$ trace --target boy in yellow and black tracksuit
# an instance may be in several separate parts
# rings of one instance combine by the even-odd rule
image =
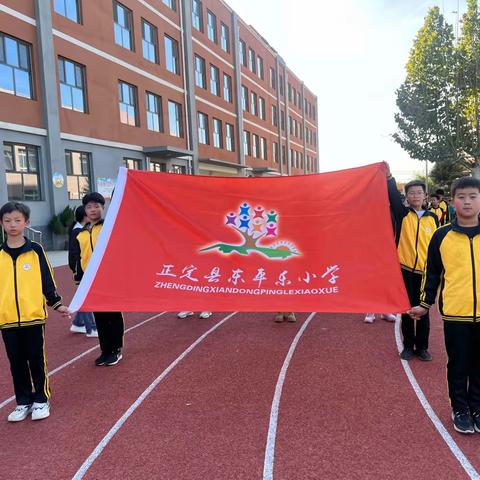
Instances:
[[[438,205],[440,209],[441,209],[443,214],[440,223],[442,226],[447,224],[450,223],[450,214],[447,201],[444,198],[445,193],[443,189],[436,189],[436,194],[439,199],[439,203]]]
[[[479,220],[480,208],[480,179],[465,177],[457,180],[452,186],[453,202],[457,212],[457,218],[452,223],[438,229],[433,236],[429,246],[427,262],[422,284],[421,302],[409,312],[414,319],[426,313],[435,302],[438,294],[438,307],[444,321],[444,329],[445,343],[448,356],[447,373],[449,395],[453,412],[454,429],[462,433],[480,432],[480,224]]]
[[[86,215],[89,221],[85,226],[78,234],[72,245],[72,259],[75,264],[74,278],[76,283],[80,283],[92,255],[100,233],[103,227],[103,221],[102,217],[105,200],[103,196],[96,191],[85,196],[82,200]],[[122,353],[124,330],[124,322],[122,312],[94,312],[101,352],[101,355],[94,361],[97,366],[105,365],[110,366],[117,364],[122,358]]]
[[[0,326],[13,380],[17,407],[8,417],[9,422],[23,421],[31,412],[33,421],[48,417],[50,413],[50,389],[45,354],[45,333],[44,328],[47,315],[46,304],[68,316],[68,310],[61,302],[61,298],[57,292],[52,270],[41,245],[22,236],[29,221],[30,210],[25,204],[10,202],[0,208],[0,221],[7,235],[7,241],[0,246]]]
[[[389,174],[387,183],[391,209],[395,222],[395,229],[397,249],[403,278],[411,306],[417,305],[419,301],[422,275],[426,259],[428,245],[432,236],[438,225],[438,220],[435,214],[422,209],[425,200],[426,192],[425,184],[420,181],[413,181],[405,184],[405,193],[409,208],[402,203],[400,194],[397,189],[395,179]],[[423,361],[431,361],[431,356],[428,350],[428,345],[430,326],[428,312],[416,322],[407,314],[402,314],[402,321],[401,326],[403,337],[403,350],[400,355],[403,360],[410,360],[415,354]]]

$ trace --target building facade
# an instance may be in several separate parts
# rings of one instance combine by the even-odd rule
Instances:
[[[0,174],[0,203],[13,200],[26,202],[32,208],[32,224],[44,231],[51,217],[68,205],[75,206],[86,192],[96,190],[108,192],[113,185],[119,166],[155,171],[209,175],[296,175],[319,172],[317,113],[317,98],[289,68],[281,56],[222,0],[0,0]]]

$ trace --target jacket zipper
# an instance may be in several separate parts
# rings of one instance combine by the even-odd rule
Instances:
[[[412,269],[412,273],[416,272],[415,271],[415,268],[417,264],[418,260],[418,245],[419,235],[420,223],[420,219],[416,213],[415,213],[417,216],[417,227],[415,245],[415,261]]]
[[[16,264],[17,260],[16,258],[13,262],[14,272],[14,280],[15,300],[17,312],[18,320],[19,327],[21,322],[21,321],[19,305],[18,296],[17,277],[17,273]]]
[[[472,266],[472,272],[473,294],[474,305],[473,314],[473,321],[476,322],[477,320],[477,305],[476,284],[476,275],[475,262],[474,255],[473,242],[473,238],[469,238],[470,243],[470,247]]]
[[[89,230],[90,238],[90,242],[92,253],[94,249],[94,248],[92,236],[92,230]],[[93,230],[93,227],[92,228]]]

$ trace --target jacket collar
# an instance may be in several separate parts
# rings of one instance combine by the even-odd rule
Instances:
[[[456,219],[452,221],[451,226],[452,230],[460,233],[467,234],[467,230],[471,234],[472,231],[474,235],[479,235],[480,233],[480,220],[479,223],[476,227],[463,227],[459,225],[458,224],[457,220]]]
[[[28,251],[32,250],[32,242],[26,237],[24,237],[25,241],[25,243],[21,248],[20,253],[24,253]],[[0,248],[10,255],[11,255],[12,251],[12,248],[8,246],[7,242],[5,241],[1,246]]]

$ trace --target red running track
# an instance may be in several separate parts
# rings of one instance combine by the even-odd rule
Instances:
[[[316,314],[307,326],[292,355],[279,401],[279,411],[271,478],[276,480],[317,479],[400,479],[404,478],[449,479],[478,478],[480,435],[463,437],[452,430],[445,381],[445,360],[441,321],[437,318],[432,322],[431,349],[434,359],[432,363],[410,362],[412,370],[429,403],[473,468],[469,475],[452,453],[425,412],[408,380],[398,356],[393,325],[379,320],[373,325],[364,324],[360,315]],[[229,318],[179,361],[128,417],[85,471],[84,479],[163,479],[248,480],[264,478],[265,453],[272,402],[279,374],[292,342],[308,316],[300,313],[296,324],[275,324],[270,313],[238,313]],[[29,478],[72,479],[108,432],[160,374],[202,335],[227,316],[229,312],[214,314],[208,321],[192,317],[180,321],[172,312],[150,320],[127,333],[124,359],[115,367],[94,367],[93,362],[99,351],[93,351],[51,376],[52,392],[52,415],[45,421],[10,424],[5,420],[14,403],[0,408],[0,435],[3,441],[0,465],[0,478],[12,480]],[[97,340],[69,333],[69,323],[52,313],[47,325],[47,350],[49,369],[53,370],[95,345]],[[0,404],[13,393],[3,348],[0,357]],[[127,314],[126,323],[130,327],[152,318],[153,314]],[[71,279],[64,267],[56,271],[58,284],[68,286]],[[62,293],[68,298],[73,292],[64,288]]]

